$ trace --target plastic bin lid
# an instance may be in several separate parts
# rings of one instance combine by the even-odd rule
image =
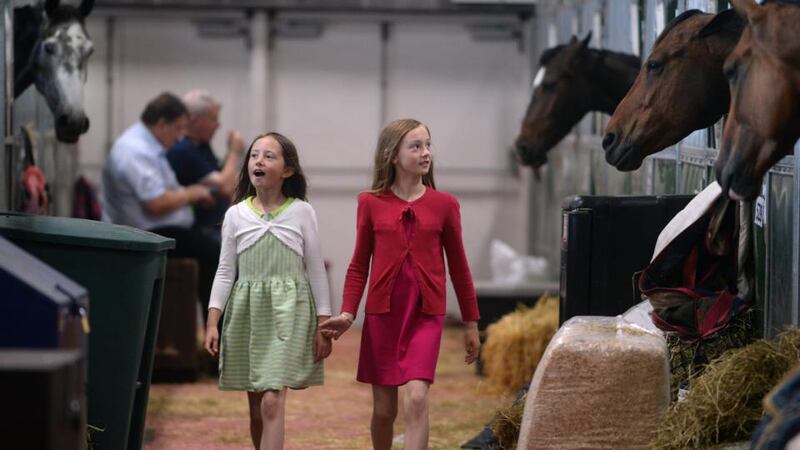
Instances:
[[[18,239],[32,241],[100,248],[105,248],[136,251],[147,251],[156,252],[175,248],[175,239],[168,238],[149,232],[130,227],[83,219],[30,215],[3,211],[0,215],[0,233],[11,240]]]
[[[88,293],[86,289],[77,283],[2,237],[0,237],[0,273],[5,273],[25,284],[50,299],[62,305],[69,305],[73,301],[77,301],[82,306],[88,306]]]
[[[60,369],[66,366],[72,365],[82,357],[81,351],[74,349],[2,349],[0,352],[0,367],[9,372],[20,372],[39,371],[43,370],[52,371]]]

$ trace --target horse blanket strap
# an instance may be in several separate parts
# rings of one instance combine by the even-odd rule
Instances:
[[[718,185],[714,183],[698,195],[664,229],[658,239],[654,256],[651,262],[642,272],[638,282],[639,291],[650,300],[653,307],[652,320],[659,329],[678,333],[683,339],[694,340],[705,338],[724,328],[733,317],[749,309],[750,303],[738,295],[739,262],[738,253],[740,237],[737,204],[722,196]]]
[[[75,182],[73,202],[73,206],[72,217],[96,220],[101,220],[101,206],[97,194],[95,190],[85,177],[81,175]]]

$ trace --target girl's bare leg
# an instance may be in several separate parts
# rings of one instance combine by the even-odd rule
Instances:
[[[405,443],[404,448],[407,450],[424,450],[428,448],[429,425],[428,402],[429,382],[422,380],[411,380],[405,385],[403,399],[403,404],[405,424]]]
[[[262,434],[263,426],[261,415],[261,407],[260,409],[261,402],[264,392],[247,392],[250,417],[250,433],[254,448],[258,450],[260,443]]]
[[[285,408],[286,394],[287,392],[285,388],[279,391],[271,390],[264,392],[260,405],[261,417],[263,425],[263,431],[261,438],[259,450],[282,450],[284,442]]]
[[[393,424],[396,417],[398,408],[397,387],[393,386],[389,386],[373,385],[373,412],[371,422],[371,433],[373,448],[375,450],[390,450],[392,445],[393,433]]]

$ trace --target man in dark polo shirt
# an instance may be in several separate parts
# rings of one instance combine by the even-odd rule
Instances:
[[[230,130],[227,141],[227,153],[222,167],[209,144],[219,126],[220,103],[204,90],[196,89],[184,94],[183,101],[189,113],[189,118],[186,135],[167,152],[167,157],[179,183],[185,186],[199,183],[207,186],[212,190],[216,201],[211,205],[194,205],[195,220],[194,225],[200,231],[219,241],[221,224],[225,213],[230,204],[230,199],[236,184],[244,149],[244,144],[238,130]]]

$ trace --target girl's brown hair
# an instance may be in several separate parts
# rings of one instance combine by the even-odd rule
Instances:
[[[394,182],[396,177],[396,169],[393,162],[397,155],[399,150],[400,143],[407,133],[421,126],[425,127],[430,136],[430,131],[426,125],[414,119],[400,119],[389,123],[382,130],[379,135],[375,153],[375,160],[371,190],[372,193],[380,194],[388,190]],[[435,189],[435,185],[433,173],[434,166],[432,157],[430,168],[427,174],[423,176],[422,181],[424,185]]]
[[[270,132],[257,136],[251,143],[243,159],[243,163],[241,168],[237,185],[232,198],[234,204],[256,194],[255,188],[250,181],[248,170],[248,163],[253,145],[259,140],[266,137],[272,137],[277,141],[281,148],[284,161],[286,168],[293,170],[293,175],[283,180],[281,192],[287,197],[293,197],[306,201],[307,182],[301,167],[297,150],[293,142],[286,137],[276,132]]]

